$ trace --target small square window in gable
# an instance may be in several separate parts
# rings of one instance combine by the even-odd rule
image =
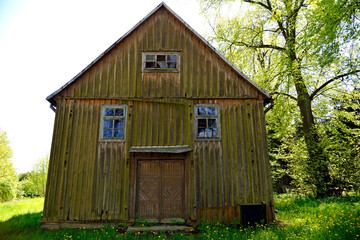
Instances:
[[[178,72],[180,68],[180,56],[179,52],[143,52],[142,59],[143,60],[142,69],[145,72]]]

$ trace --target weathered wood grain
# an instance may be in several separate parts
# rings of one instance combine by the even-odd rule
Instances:
[[[241,217],[240,205],[267,203],[268,219],[273,220],[273,201],[270,168],[267,149],[265,118],[263,110],[264,96],[241,76],[193,33],[180,21],[165,9],[161,8],[145,22],[136,29],[57,95],[56,113],[44,210],[44,221],[123,221],[134,220],[135,206],[133,200],[136,194],[133,164],[138,155],[129,151],[132,146],[163,146],[188,145],[193,151],[186,153],[185,162],[185,214],[186,220],[197,220],[203,217],[212,220],[225,218],[229,221]],[[104,141],[99,138],[102,106],[106,104],[126,104],[128,109],[125,141]],[[221,139],[197,141],[194,135],[194,123],[195,119],[194,104],[208,104],[219,104],[220,114]],[[143,51],[165,51],[178,52],[180,57],[180,72],[142,72],[142,55]]]

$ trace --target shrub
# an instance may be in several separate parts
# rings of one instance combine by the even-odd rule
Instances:
[[[9,201],[15,199],[16,195],[16,191],[17,187],[15,182],[11,181],[0,182],[0,202],[4,202]]]

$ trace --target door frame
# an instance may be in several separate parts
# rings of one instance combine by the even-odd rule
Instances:
[[[184,190],[184,221],[188,220],[190,217],[190,158],[189,153],[159,153],[137,152],[131,154],[130,169],[129,194],[129,204],[128,202],[129,210],[129,221],[135,221],[136,217],[136,210],[137,178],[137,171],[138,161],[141,160],[184,160],[184,185],[185,183]]]

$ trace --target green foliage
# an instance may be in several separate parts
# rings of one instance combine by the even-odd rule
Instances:
[[[12,151],[9,145],[9,141],[8,141],[6,133],[0,130],[0,202],[9,201],[15,198],[16,197],[17,189],[15,170],[12,163],[10,159],[12,156]]]
[[[202,0],[203,11],[211,23],[213,31],[209,37],[211,42],[215,42],[221,52],[231,61],[272,95],[275,105],[266,117],[269,136],[270,158],[273,169],[273,177],[276,187],[284,189],[283,182],[290,182],[293,187],[301,187],[301,191],[314,191],[321,196],[333,194],[341,172],[334,169],[334,154],[328,151],[329,141],[321,122],[332,109],[324,103],[329,102],[329,97],[333,92],[349,89],[349,85],[355,86],[359,83],[360,61],[360,43],[359,39],[360,29],[359,11],[360,7],[357,1],[339,0],[289,0],[260,0],[256,1],[248,0],[239,1],[217,0]],[[338,147],[335,151],[342,151]],[[340,174],[336,176],[335,172]]]
[[[186,234],[182,233],[170,235],[163,233],[141,233],[127,234],[115,227],[108,225],[104,228],[98,229],[89,228],[75,229],[65,229],[53,231],[45,230],[40,228],[41,214],[43,206],[43,198],[39,198],[29,199],[11,203],[6,203],[0,204],[0,236],[5,239],[312,239],[316,240],[339,239],[360,239],[360,196],[356,195],[350,195],[320,199],[316,199],[312,196],[283,194],[274,196],[275,206],[279,211],[277,217],[283,224],[273,224],[265,225],[261,223],[254,227],[245,228],[239,225],[235,222],[231,225],[225,225],[221,222],[211,224],[205,221],[201,222],[194,234]]]
[[[13,183],[15,182],[10,181],[0,182],[0,202],[4,202],[12,200],[16,197],[16,184]]]
[[[323,135],[324,142],[326,142],[326,150],[329,154],[330,158],[330,168],[332,177],[336,183],[337,192],[340,194],[344,189],[350,189],[359,190],[360,186],[360,90],[356,88],[354,90],[341,93],[334,93],[329,104],[333,105],[334,107],[322,121]]]
[[[45,194],[46,188],[47,174],[48,170],[49,158],[47,155],[46,157],[39,159],[33,166],[33,168],[31,172],[19,176],[19,180],[21,185],[21,188],[23,192],[23,196],[27,197],[44,196]]]

